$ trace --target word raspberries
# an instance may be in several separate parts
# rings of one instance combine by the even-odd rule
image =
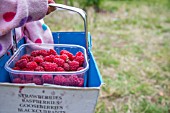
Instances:
[[[84,63],[84,54],[80,51],[78,51],[75,55],[70,52],[66,50],[61,50],[60,53],[58,53],[53,49],[49,49],[51,50],[37,50],[33,51],[29,54],[26,54],[21,57],[14,65],[13,69],[15,70],[26,71],[37,71],[56,72],[60,72],[67,71],[65,72],[78,71],[84,69],[83,65]],[[67,76],[69,75],[64,76],[60,75],[41,75],[43,76],[37,75],[15,75],[13,78],[13,82],[16,83],[35,83],[38,85],[42,85],[43,83],[47,83],[59,85],[72,86],[83,86],[84,81],[83,78],[79,78],[78,75],[72,76],[73,75]],[[83,76],[81,75],[80,75],[81,77]]]

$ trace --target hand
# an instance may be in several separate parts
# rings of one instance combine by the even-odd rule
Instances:
[[[45,15],[47,15],[56,10],[56,7],[50,6],[48,8],[47,14]],[[48,0],[48,4],[52,3],[56,3],[52,0]]]

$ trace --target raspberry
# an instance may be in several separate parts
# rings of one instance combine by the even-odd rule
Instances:
[[[60,58],[60,55],[55,55],[55,58]]]
[[[43,66],[48,62],[42,62],[38,64],[40,65],[39,66],[45,67]]]
[[[51,55],[44,57],[44,61],[50,62],[54,62],[53,61],[55,57],[54,55]]]
[[[56,71],[59,71],[63,72],[64,70],[65,69],[61,67],[57,67]]]
[[[23,67],[22,71],[34,71],[34,69],[24,68]]]
[[[56,51],[53,49],[51,49],[47,52],[51,55],[57,55]]]
[[[32,59],[37,63],[40,63],[44,61],[42,57],[41,56],[37,56]]]
[[[65,53],[69,53],[68,52],[67,50],[61,50],[60,52],[60,56],[61,55]]]
[[[68,51],[66,50],[61,50],[60,53],[60,55],[65,54],[70,58],[68,59],[72,61],[74,59],[74,55]]]
[[[32,56],[30,56],[29,62],[34,61],[34,57]]]
[[[42,75],[42,80],[43,78],[44,83],[48,83],[52,84],[53,82],[53,75]]]
[[[42,85],[43,84],[41,78],[36,77],[36,78],[33,79],[33,83],[35,83],[37,85]]]
[[[32,61],[33,62],[28,62],[26,66],[26,68],[31,69],[29,70],[33,70],[38,66],[36,62]]]
[[[41,78],[43,76],[41,75],[34,75],[34,78]]]
[[[15,83],[21,83],[21,79],[19,78],[15,78],[15,80],[14,78],[12,82]]]
[[[82,66],[84,62],[84,56],[76,56],[74,60],[80,63],[78,64],[81,66]]]
[[[84,54],[80,51],[76,53],[75,57],[80,56],[84,56]]]
[[[38,50],[38,55],[40,55],[44,56],[44,57],[49,55],[48,51],[44,50]]]
[[[29,81],[25,81],[25,83],[33,83],[33,81],[31,80]]]
[[[81,70],[84,69],[84,67],[80,67],[76,70],[79,71]]]
[[[21,80],[21,83],[24,84],[26,83],[26,80]]]
[[[79,84],[79,79],[76,75],[72,75],[68,78],[69,80],[69,85],[72,86],[78,86]]]
[[[35,71],[44,71],[44,68],[41,66],[37,66],[35,69]]]
[[[31,56],[35,57],[39,55],[39,51],[37,50],[31,52]]]
[[[25,59],[20,59],[22,60],[18,60],[15,64],[15,68],[16,67],[22,68],[21,69],[26,67],[27,63],[27,60]]]
[[[66,62],[70,61],[69,60],[68,56],[66,54],[62,54],[61,56],[60,54],[60,58],[64,60]]]
[[[56,75],[54,78],[54,84],[59,85],[64,85],[66,82],[66,78],[64,76],[60,75]]]
[[[32,80],[34,76],[35,75],[25,75],[25,80],[28,81]]]
[[[79,62],[75,61],[70,61],[69,63],[70,71],[76,71],[79,67]]]
[[[21,74],[18,74],[18,76],[20,79],[24,79],[25,75]]]
[[[54,59],[54,63],[56,63],[59,67],[63,67],[64,63],[64,60],[60,58],[56,58]]]
[[[84,77],[84,73],[76,75],[80,78],[83,78]],[[79,71],[81,70],[84,69],[84,67],[80,67],[76,70]]]
[[[62,75],[66,78],[68,78],[72,75]]]
[[[57,68],[57,64],[55,63],[45,62],[43,65],[43,66],[46,72],[47,71],[55,71]]]
[[[14,67],[13,70],[20,70],[20,68],[18,67]]]
[[[22,59],[26,59],[28,63],[31,56],[27,54],[24,55],[20,58]]]
[[[85,86],[84,85],[84,79],[83,78],[79,78],[79,84],[76,86],[81,87]]]
[[[68,63],[64,63],[64,66],[63,67],[65,71],[69,71],[70,69],[69,68],[69,64]]]

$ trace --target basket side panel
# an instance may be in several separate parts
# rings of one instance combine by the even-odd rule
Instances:
[[[54,43],[57,44],[73,44],[82,46],[86,48],[85,33],[83,32],[53,32]]]

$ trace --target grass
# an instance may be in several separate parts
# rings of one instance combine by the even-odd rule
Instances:
[[[170,9],[170,1],[166,0],[149,0],[145,1],[141,0],[125,1],[109,1],[105,1],[102,5],[103,11],[100,13],[95,13],[93,9],[89,8],[87,11],[88,17],[88,24],[89,32],[91,32],[92,38],[93,47],[92,51],[94,55],[105,84],[101,89],[100,95],[96,109],[95,113],[166,113],[170,112],[170,17],[169,13]],[[71,16],[67,16],[66,12],[60,11],[61,12],[54,13],[50,15],[50,18],[45,18],[46,23],[48,24],[53,31],[72,31],[83,30],[83,23],[81,19],[76,15],[71,13]]]

